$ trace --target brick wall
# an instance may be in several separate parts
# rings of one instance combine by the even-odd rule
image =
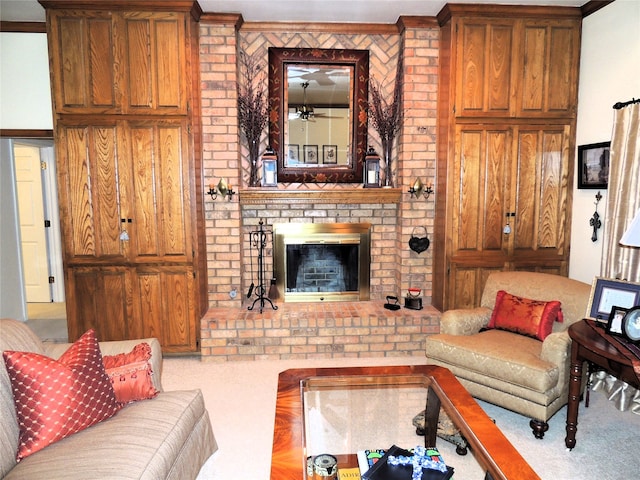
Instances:
[[[257,52],[265,61],[265,88],[268,47],[299,47],[367,49],[370,53],[370,77],[381,83],[385,92],[392,92],[398,55],[402,48],[404,56],[404,122],[396,143],[393,167],[396,185],[405,192],[418,176],[426,183],[433,180],[435,173],[435,133],[439,28],[432,19],[408,19],[401,22],[397,34],[391,26],[382,33],[365,33],[350,34],[331,32],[266,31],[251,25],[238,28],[237,19],[232,15],[202,19],[200,30],[200,49],[203,125],[203,158],[205,186],[225,178],[235,191],[248,185],[249,169],[247,150],[238,128],[236,85],[238,79],[237,58],[240,50],[250,54]],[[401,203],[364,205],[312,204],[285,205],[283,209],[265,205],[241,205],[236,196],[232,201],[205,199],[205,221],[209,304],[212,310],[222,308],[234,318],[240,318],[247,306],[242,303],[251,280],[247,232],[255,228],[262,217],[268,225],[285,221],[328,222],[372,222],[371,299],[381,301],[387,294],[402,295],[410,285],[422,288],[425,305],[429,305],[432,291],[432,250],[417,254],[409,249],[408,242],[412,235],[433,237],[434,198],[428,201],[411,199],[404,192]],[[353,185],[323,184],[311,185],[279,184],[278,189],[321,188],[353,188]],[[204,345],[211,337],[210,322],[202,321],[203,356],[212,351]],[[382,154],[376,131],[370,128],[368,144]],[[266,262],[271,269],[271,251],[269,246]],[[262,149],[266,148],[267,134],[265,130]],[[229,292],[239,293],[234,298]]]

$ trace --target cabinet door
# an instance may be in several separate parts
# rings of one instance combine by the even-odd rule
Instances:
[[[573,170],[571,160],[570,126],[566,125],[541,127],[518,127],[515,134],[514,157],[514,181],[511,187],[513,201],[509,210],[514,214],[510,242],[510,252],[520,260],[535,259],[540,264],[546,261],[553,262],[563,261],[568,248],[570,222],[568,216],[570,188],[570,174]]]
[[[197,336],[194,293],[195,295],[193,269],[189,267],[140,267],[136,269],[135,290],[136,306],[137,313],[135,322],[130,325],[130,334],[135,338],[155,337],[159,339],[164,352],[190,352],[197,351]]]
[[[128,326],[134,314],[132,302],[132,283],[129,269],[125,267],[72,267],[65,270],[65,282],[67,309],[67,319],[69,340],[73,342],[89,329],[95,329],[99,341],[121,340],[131,338]]]
[[[193,259],[190,233],[191,229],[190,221],[189,154],[188,122],[184,121],[155,121],[151,122],[129,122],[127,130],[130,148],[128,155],[132,172],[127,217],[133,218],[130,234],[131,260],[137,263],[176,262],[189,262]]]
[[[530,20],[524,22],[523,31],[520,79],[522,83],[517,102],[519,116],[552,116],[575,117],[576,113],[579,60],[580,20],[536,21]]]
[[[121,241],[122,226],[125,219],[122,209],[121,194],[125,192],[130,170],[127,162],[122,159],[121,152],[126,151],[124,140],[115,123],[100,125],[59,125],[57,129],[58,186],[62,224],[64,255],[66,264],[105,262],[123,262],[127,257],[126,242]]]
[[[111,12],[100,12],[54,11],[48,10],[50,26],[48,39],[50,52],[55,110],[59,113],[117,113],[117,88],[118,82],[115,71],[113,36],[113,28]]]
[[[458,59],[456,67],[456,116],[510,116],[513,112],[512,90],[513,66],[512,62],[514,43],[514,22],[509,20],[466,19],[456,26]]]
[[[169,12],[123,12],[119,20],[122,24],[118,31],[120,36],[117,40],[123,65],[124,112],[128,114],[187,114],[187,81],[186,14]]]
[[[509,199],[511,142],[512,136],[510,128],[506,127],[486,128],[479,126],[461,126],[456,131],[456,150],[451,178],[450,190],[453,198],[451,216],[452,252],[454,257],[473,257],[479,254],[502,258],[507,252],[503,231],[506,221],[506,209]]]

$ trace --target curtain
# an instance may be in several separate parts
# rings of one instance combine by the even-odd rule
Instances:
[[[634,103],[615,111],[615,115],[610,152],[610,165],[608,189],[608,199],[606,208],[603,251],[601,269],[601,273],[603,277],[622,279],[634,282],[640,282],[640,248],[623,246],[618,243],[640,206],[640,104]],[[640,415],[640,391],[613,377],[601,373],[594,375],[593,390],[603,389],[619,410],[630,410]]]

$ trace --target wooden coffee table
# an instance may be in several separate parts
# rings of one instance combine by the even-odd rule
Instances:
[[[515,479],[524,480],[540,478],[450,371],[442,367],[430,365],[406,366],[290,369],[279,374],[271,470],[271,480],[307,480],[307,457],[318,454],[318,448],[338,458],[338,467],[357,467],[356,449],[363,448],[353,439],[358,436],[358,419],[366,418],[368,428],[380,424],[391,431],[393,442],[388,445],[369,445],[365,448],[388,448],[394,443],[403,448],[411,448],[423,441],[415,435],[414,444],[406,445],[394,428],[397,423],[411,427],[413,417],[427,406],[425,445],[435,446],[438,415],[442,407],[469,443],[469,447],[488,479]],[[372,403],[385,394],[394,398],[373,422],[366,415],[371,415]],[[369,400],[362,401],[357,395],[364,393]],[[445,459],[455,467],[455,459]],[[324,422],[322,428],[318,428],[318,421]],[[381,438],[375,433],[372,438]]]

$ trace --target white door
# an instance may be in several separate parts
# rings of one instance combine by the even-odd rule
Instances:
[[[46,239],[45,234],[40,151],[37,147],[22,145],[14,145],[14,151],[18,204],[20,224],[23,265],[27,302],[51,302]]]

